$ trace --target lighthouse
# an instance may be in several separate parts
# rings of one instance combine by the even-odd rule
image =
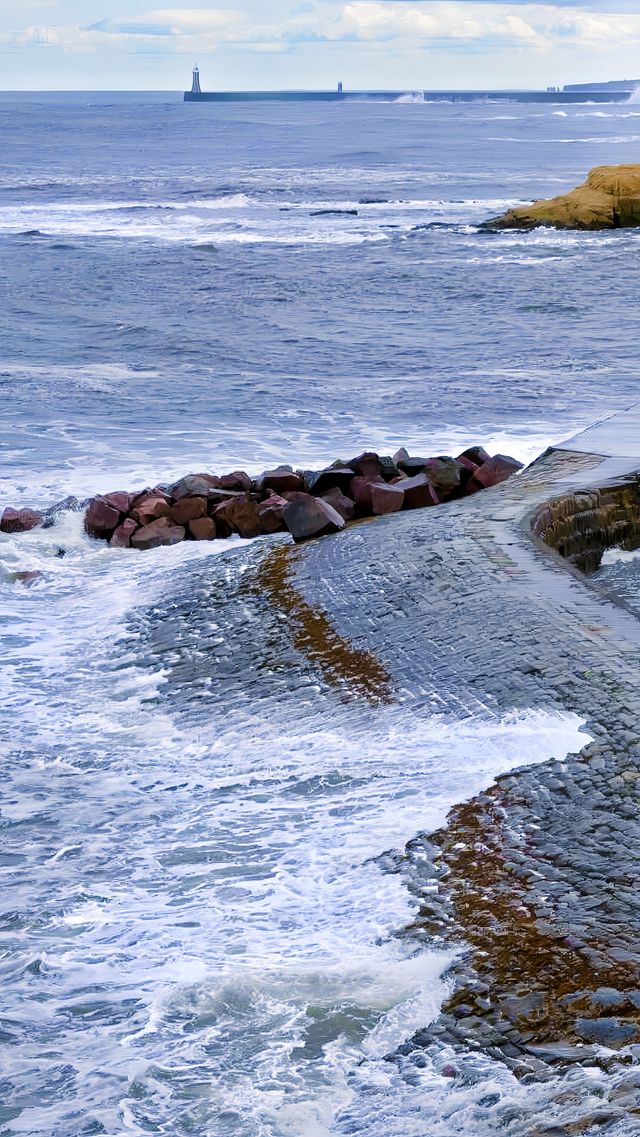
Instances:
[[[193,70],[192,86],[191,91],[192,94],[200,94],[201,92],[200,82],[199,75],[199,69],[197,63]]]

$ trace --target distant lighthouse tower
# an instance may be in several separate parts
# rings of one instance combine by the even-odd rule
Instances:
[[[200,82],[199,75],[199,69],[197,63],[193,70],[193,75],[191,93],[194,94],[200,94],[201,92]]]

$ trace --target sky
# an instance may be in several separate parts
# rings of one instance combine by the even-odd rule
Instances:
[[[515,0],[488,3],[483,0],[226,0],[201,6],[154,7],[146,0],[0,0],[0,90],[182,90],[190,85],[193,63],[199,63],[202,89],[333,87],[341,79],[346,88],[379,87],[401,88],[544,87],[572,82],[640,77],[640,0],[549,0],[543,3]]]

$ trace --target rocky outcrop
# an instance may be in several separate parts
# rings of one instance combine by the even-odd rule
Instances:
[[[529,205],[508,210],[505,214],[485,222],[482,227],[487,230],[524,229],[546,226],[561,229],[598,230],[640,226],[640,165],[596,166],[589,173],[585,182],[570,192],[551,199],[538,200]]]

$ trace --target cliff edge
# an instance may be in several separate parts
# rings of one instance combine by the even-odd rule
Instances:
[[[541,226],[547,226],[562,229],[595,230],[640,226],[640,164],[614,166],[600,166],[592,169],[584,183],[566,194],[549,199],[534,201],[532,204],[508,210],[504,215],[488,220],[481,228],[492,231],[507,229],[529,229]]]

